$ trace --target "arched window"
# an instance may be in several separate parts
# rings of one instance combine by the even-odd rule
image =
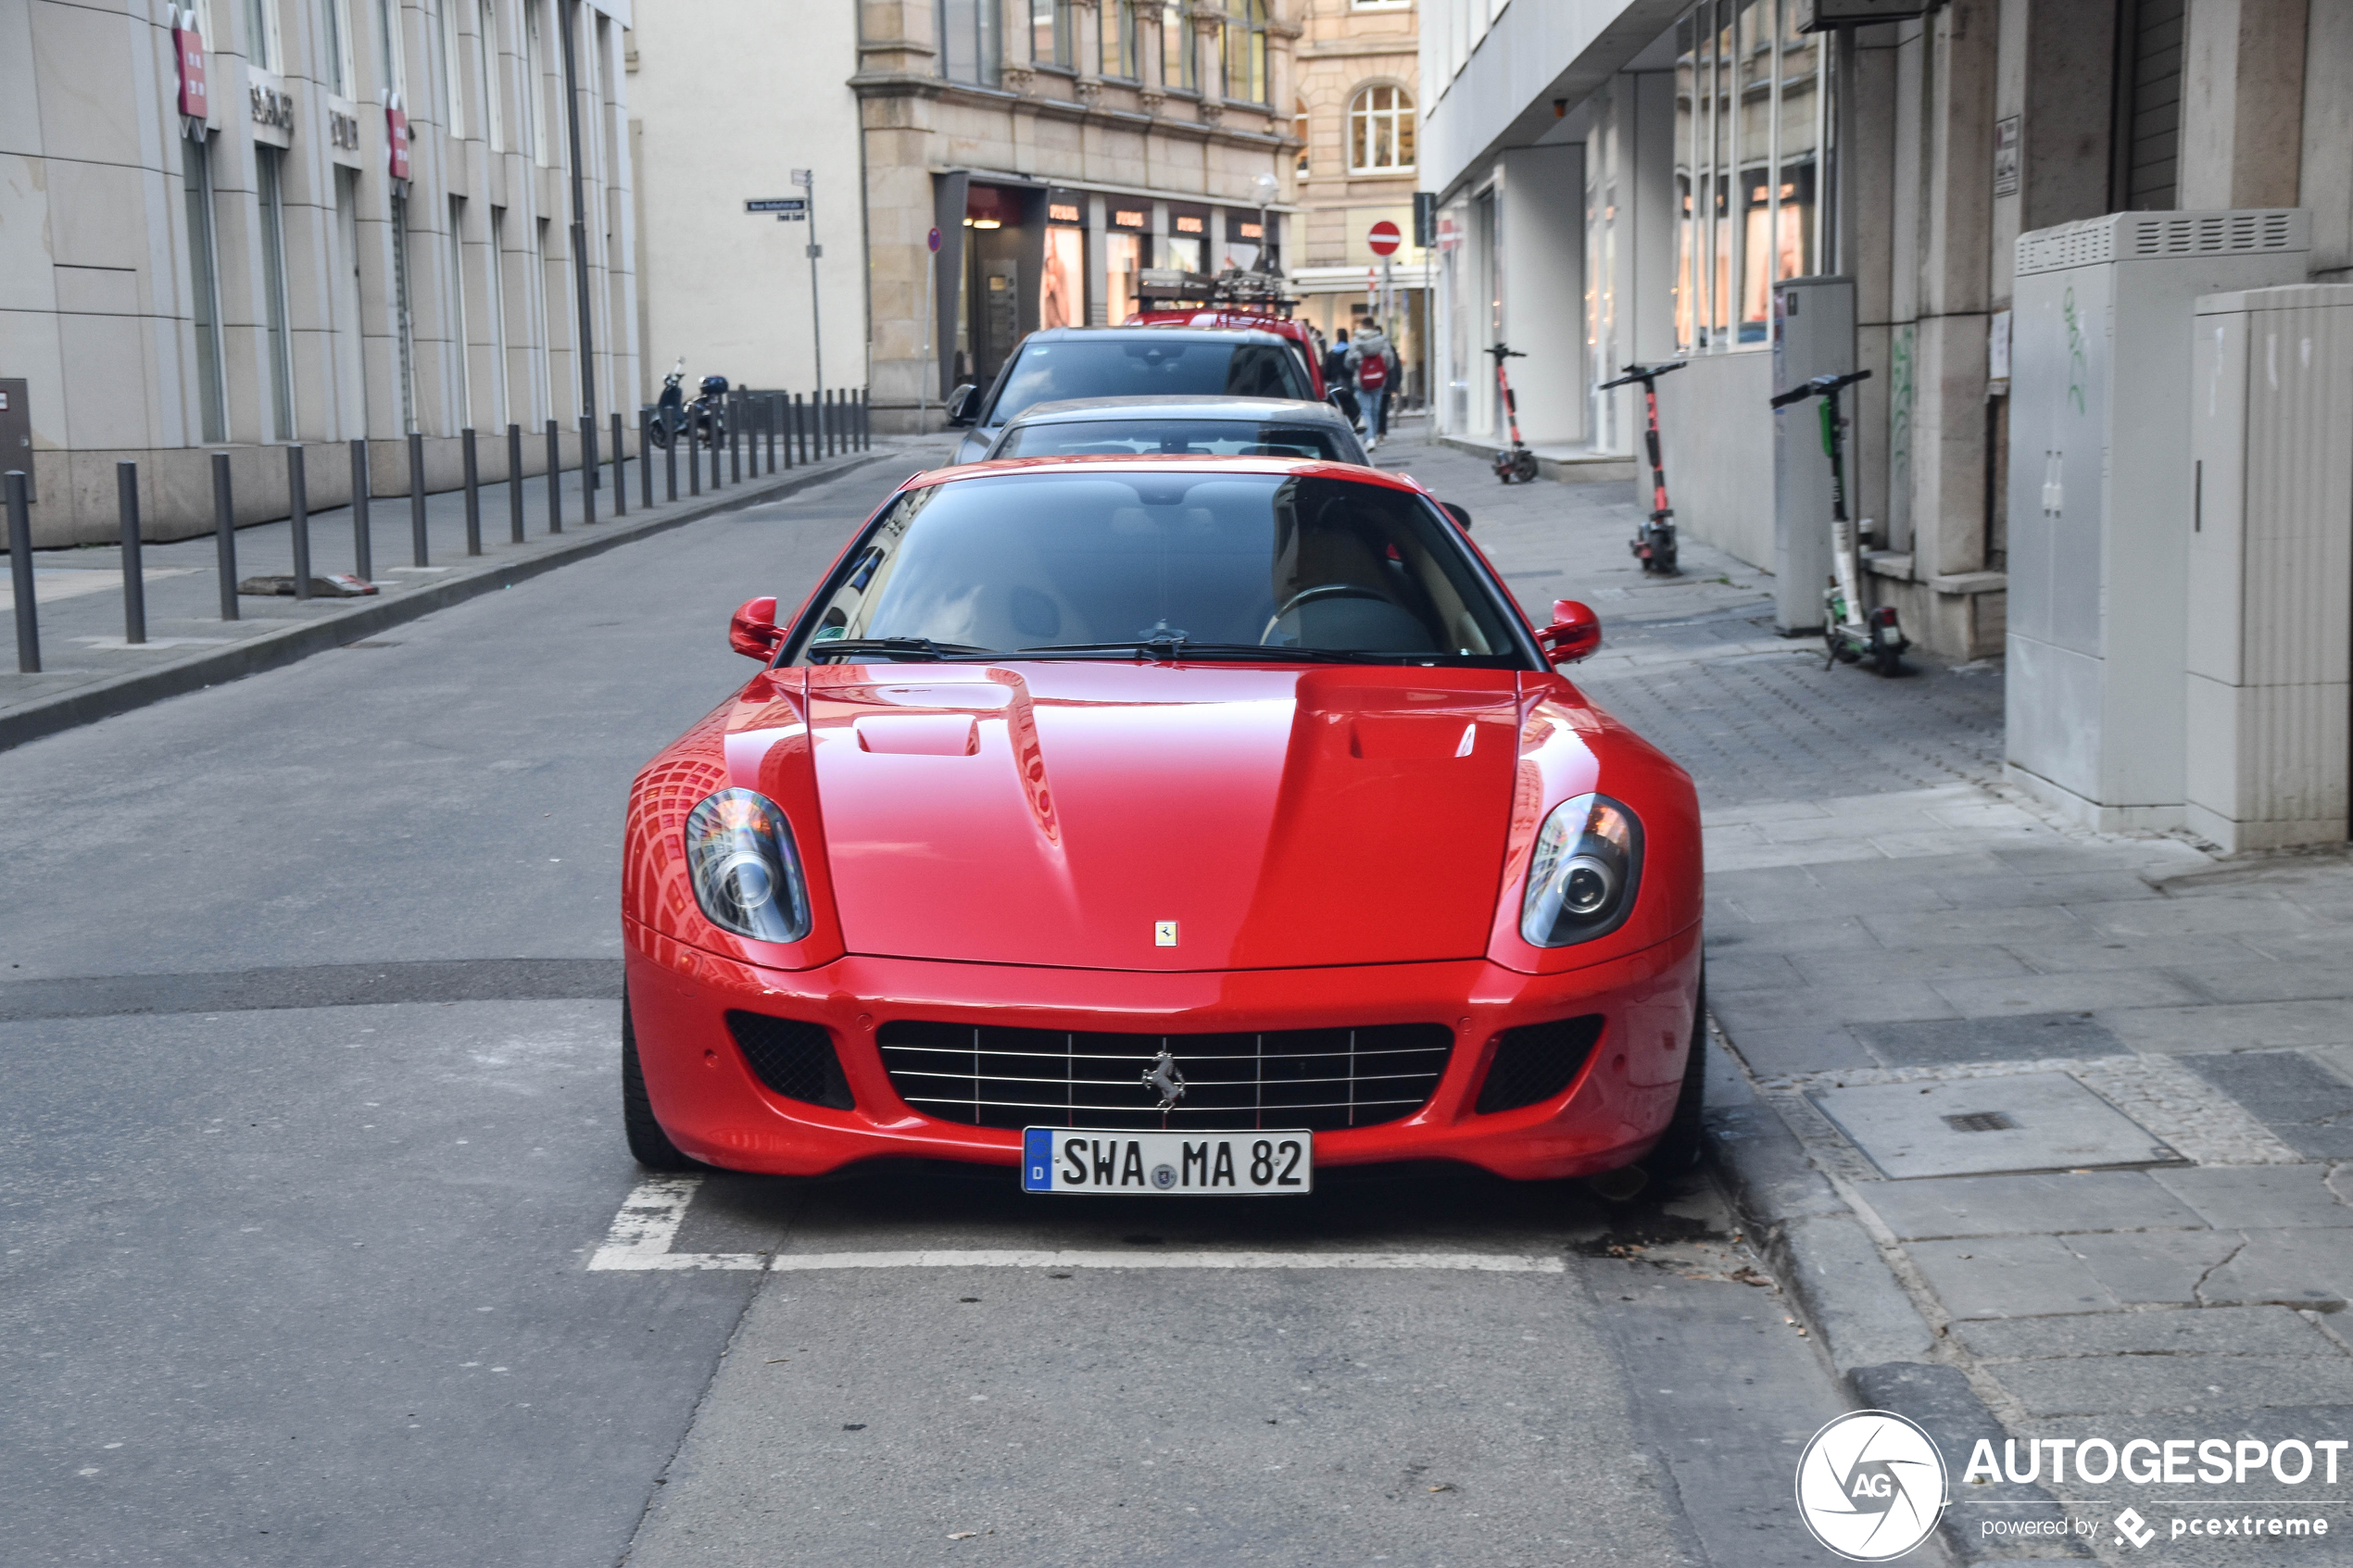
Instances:
[[[1360,173],[1410,172],[1415,169],[1416,124],[1413,96],[1403,87],[1378,83],[1360,90],[1351,101],[1349,115],[1349,137],[1351,170]]]
[[[1303,98],[1295,98],[1292,132],[1301,144],[1296,155],[1296,173],[1303,176],[1309,174],[1311,162],[1309,146],[1311,123],[1308,108]]]

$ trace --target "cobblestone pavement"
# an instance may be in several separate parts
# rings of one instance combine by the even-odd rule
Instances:
[[[1604,654],[1570,671],[1580,686],[1692,771],[1706,812],[1710,1008],[1753,1092],[1776,1113],[1871,1240],[1869,1249],[1818,1286],[1821,1302],[1894,1284],[1924,1324],[1921,1377],[1961,1386],[2034,1485],[1982,1504],[1958,1486],[1946,1540],[1965,1559],[2090,1551],[2119,1562],[2137,1553],[2108,1523],[2128,1503],[2158,1527],[2209,1513],[2329,1520],[2330,1537],[2169,1538],[2168,1562],[2344,1562],[2353,1451],[2292,1485],[2302,1445],[2353,1438],[2353,863],[2343,852],[2220,859],[2182,836],[2093,834],[2060,826],[2000,783],[2003,680],[1997,661],[1955,667],[1924,658],[1904,680],[1823,667],[1818,645],[1775,645],[1764,576],[1686,542],[1686,582],[1645,585],[1624,549],[1637,516],[1630,485],[1498,486],[1474,458],[1408,441],[1380,451],[1475,512],[1475,533],[1525,601],[1586,597],[1604,617]],[[2086,1482],[2028,1441],[2223,1439],[2235,1461],[2228,1484]],[[2045,1492],[2097,1533],[2021,1547],[1982,1531]],[[1825,1347],[1857,1392],[1903,1384],[1847,1344],[1831,1333]]]

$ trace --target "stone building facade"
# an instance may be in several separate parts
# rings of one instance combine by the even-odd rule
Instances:
[[[30,422],[34,539],[44,546],[116,536],[118,460],[137,460],[148,536],[180,537],[213,525],[208,453],[230,452],[240,522],[285,515],[285,445],[367,441],[373,493],[406,493],[409,433],[423,435],[430,488],[458,483],[460,430],[479,429],[485,474],[504,477],[506,422],[538,433],[553,418],[573,451],[585,396],[607,414],[635,388],[634,251],[621,89],[627,0],[203,0],[184,8],[152,0],[0,1],[0,379],[19,379]],[[578,100],[592,360],[583,385],[566,109],[567,80]],[[348,458],[313,449],[307,466],[313,506],[348,500]]]

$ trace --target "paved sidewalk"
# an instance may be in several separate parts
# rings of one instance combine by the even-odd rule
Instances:
[[[1604,654],[1571,671],[1580,686],[1682,762],[1698,781],[1707,833],[1709,1004],[1735,1071],[1712,1077],[1719,1162],[1856,1399],[1917,1415],[1937,1434],[1957,1474],[1945,1542],[1967,1562],[2067,1554],[2133,1557],[2108,1523],[2129,1502],[2150,1519],[2187,1510],[2328,1517],[2329,1538],[2168,1541],[2166,1562],[2292,1564],[2347,1562],[2353,1449],[2340,1454],[2339,1486],[2285,1485],[2259,1466],[2244,1486],[2089,1485],[2044,1462],[2030,1484],[1958,1485],[1969,1442],[2039,1439],[2353,1440],[2353,859],[2343,851],[2221,859],[2183,836],[2093,834],[2057,825],[1999,783],[2002,712],[1999,662],[1955,667],[1922,658],[1905,680],[1823,668],[1818,644],[1775,645],[1765,578],[1686,542],[1687,583],[1667,588],[1629,581],[1630,485],[1497,486],[1474,458],[1407,441],[1378,453],[1471,507],[1478,537],[1522,597],[1583,596],[1603,614]],[[2064,1512],[2101,1526],[2095,1536],[2015,1545],[1983,1534],[1987,1520],[2056,1520]],[[2291,1508],[2237,1509],[2240,1499],[2284,1499]]]
[[[237,620],[220,619],[217,544],[212,535],[142,547],[146,642],[127,645],[120,547],[80,546],[34,552],[36,608],[43,668],[39,673],[0,672],[0,747],[368,637],[387,627],[655,531],[785,495],[872,461],[926,461],[946,453],[941,441],[877,439],[873,447],[770,473],[748,468],[741,481],[712,489],[705,453],[702,495],[691,494],[682,451],[678,499],[668,501],[666,465],[656,456],[653,508],[645,508],[638,462],[626,464],[628,511],[615,518],[609,464],[597,497],[598,521],[585,523],[578,471],[560,475],[560,533],[550,533],[548,488],[545,475],[522,480],[524,541],[513,543],[509,485],[480,487],[481,555],[468,556],[462,491],[427,496],[424,564],[418,564],[409,498],[375,496],[368,509],[375,596],[351,598],[239,596]],[[293,572],[293,528],[284,520],[235,530],[236,579]],[[311,571],[316,579],[356,571],[357,538],[349,507],[310,513]],[[0,593],[0,636],[14,649],[14,602]],[[340,449],[311,448],[313,463]]]

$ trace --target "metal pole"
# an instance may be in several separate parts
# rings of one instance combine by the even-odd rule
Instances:
[[[305,451],[302,445],[296,444],[286,447],[287,473],[295,593],[297,601],[307,601],[310,596],[311,571]]]
[[[508,465],[508,483],[510,506],[510,543],[520,545],[526,541],[524,505],[522,434],[519,423],[510,422],[507,428]]]
[[[1834,272],[1851,274],[1855,264],[1854,180],[1851,165],[1856,134],[1856,55],[1854,24],[1842,24],[1835,29],[1835,119],[1832,149]]]
[[[682,440],[686,444],[686,465],[690,496],[700,496],[702,488],[700,455],[695,445],[693,422],[690,418],[687,431],[673,433],[673,450]]]
[[[220,618],[224,622],[239,620],[238,610],[233,515],[230,453],[217,452],[210,456],[216,521],[216,544]]]
[[[596,411],[590,281],[587,260],[578,82],[576,74],[573,0],[556,0],[560,26],[570,153],[571,227],[578,316],[579,358],[582,417],[593,426]],[[586,521],[593,521],[593,502],[586,499],[597,479],[593,461],[583,462],[584,512]]]
[[[805,431],[803,404],[801,395],[796,393],[791,395],[791,424],[789,439],[798,443],[799,449],[799,460],[805,466],[811,459]]]
[[[369,508],[371,482],[368,446],[365,438],[356,438],[349,443],[351,464],[351,508],[354,532],[355,574],[363,581],[372,581],[371,533]]]
[[[593,416],[584,415],[581,420],[581,441],[580,470],[583,485],[583,525],[593,525],[596,521],[595,491],[599,474],[597,423]]]
[[[616,520],[626,516],[625,449],[623,416],[616,409],[610,415],[612,480],[614,488],[613,514]]]
[[[407,439],[412,537],[412,565],[421,568],[429,565],[429,545],[426,511],[426,499],[422,433],[410,432]]]
[[[640,485],[642,505],[645,509],[649,510],[654,507],[651,448],[649,442],[650,412],[641,405],[638,415]]]
[[[819,260],[822,256],[822,245],[816,242],[817,228],[814,212],[813,169],[809,171],[802,187],[806,193],[809,241],[806,247],[812,275],[812,347],[816,387],[821,395],[824,388],[822,341],[822,309],[820,302]]]
[[[742,447],[743,421],[749,412],[743,400],[737,399],[728,420],[728,433],[730,483],[739,484],[742,480]]]
[[[664,449],[666,479],[666,501],[674,502],[678,499],[678,471],[677,458],[678,435],[673,430]]]
[[[789,395],[781,392],[774,395],[774,443],[781,448],[784,470],[789,471],[794,466],[794,458],[790,419],[791,406]]]
[[[925,270],[926,288],[923,333],[923,356],[919,370],[919,408],[916,433],[918,436],[926,433],[928,390],[933,370],[931,343],[931,333],[935,320],[938,265],[937,251],[928,253]]]
[[[710,451],[710,485],[714,494],[722,487],[722,458],[723,444],[718,432],[714,428]]]
[[[461,431],[466,540],[466,552],[469,557],[480,556],[482,552],[477,432],[471,426]]]
[[[137,473],[137,463],[122,459],[117,463],[119,509],[120,527],[126,645],[143,645],[146,640]]]
[[[35,674],[41,671],[28,498],[28,476],[23,470],[10,470],[5,475],[7,540],[10,559],[19,672]]]
[[[560,425],[553,418],[546,420],[545,436],[547,451],[547,470],[548,532],[552,534],[561,533]]]
[[[818,402],[818,421],[819,444],[822,456],[828,458],[835,454],[835,441],[834,400],[831,393],[821,393]]]

